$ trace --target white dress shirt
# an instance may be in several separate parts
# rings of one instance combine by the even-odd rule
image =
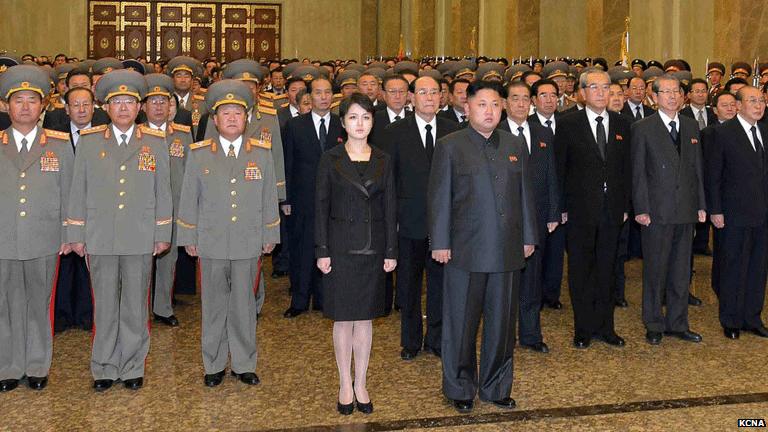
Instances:
[[[538,112],[536,112],[536,114],[542,126],[547,127],[546,121],[550,121],[550,126],[554,134],[556,131],[556,124],[555,115],[553,114],[551,115],[549,119],[548,119]]]
[[[609,123],[609,116],[608,111],[604,109],[602,113],[596,113],[589,108],[586,108],[586,113],[591,130],[596,142],[597,142],[597,136],[596,132],[597,124],[596,118],[599,116],[603,117],[602,124],[605,131],[606,143],[610,140],[608,139]]]
[[[150,122],[148,122],[149,127],[152,129],[156,130],[160,130],[164,132],[166,131],[166,128],[167,122],[164,123],[158,126]]]
[[[233,141],[229,141],[222,136],[218,136],[223,150],[226,156],[229,151],[230,144],[234,146],[235,157],[238,157],[242,142],[242,135],[241,135]]]
[[[76,148],[78,141],[80,137],[80,131],[87,129],[92,127],[91,123],[88,124],[84,127],[80,128],[70,121],[70,129],[73,143]]]
[[[672,133],[671,132],[670,122],[673,121],[675,122],[675,128],[679,135],[680,132],[680,123],[678,114],[676,112],[674,118],[671,118],[667,115],[661,110],[657,110],[658,113],[668,132]]]
[[[437,121],[435,115],[429,123],[428,123],[421,118],[417,113],[415,117],[420,136],[421,138],[422,144],[426,149],[426,130],[425,125],[431,125],[432,127],[431,131],[433,139],[433,147],[436,143],[436,125]]]
[[[744,129],[747,136],[755,152],[757,149],[755,145],[756,144],[753,140],[751,129],[753,125],[748,122],[739,114],[737,114],[738,119],[740,123]],[[759,141],[764,145],[764,141],[757,121],[754,126],[756,127],[756,133]]]
[[[325,123],[326,133],[328,132],[331,118],[330,111],[323,116],[322,117],[318,114],[312,110],[311,114],[312,118],[315,128],[316,134],[319,141],[320,135],[319,136],[320,130],[321,118],[325,119]]]
[[[181,94],[176,93],[176,97],[177,96],[179,100],[178,105],[184,108],[191,92],[189,92],[184,96],[179,95]]]
[[[112,125],[112,129],[116,140],[118,144],[118,146],[120,145],[122,140],[121,135],[124,134],[127,136],[125,142],[126,140],[126,144],[129,144],[132,136],[133,132],[135,126],[133,125],[130,127],[128,131],[124,132],[120,131],[113,123]]]
[[[403,108],[400,113],[396,113],[393,111],[388,107],[386,109],[389,118],[389,122],[392,123],[397,120],[394,119],[397,115],[401,119],[405,118],[405,109]]]
[[[27,140],[26,148],[29,152],[33,143],[36,138],[38,127],[34,127],[29,133],[25,135],[13,128],[12,129],[13,134],[17,149],[18,152],[20,152],[22,148],[22,140],[25,139]]]
[[[635,104],[631,101],[627,99],[627,103],[630,108],[632,117],[635,117],[637,113],[637,107],[641,108],[640,109],[640,117],[643,118],[645,117],[645,113],[642,104]]]
[[[289,109],[291,117],[296,117],[300,114],[298,108],[294,107],[294,106],[289,104]]]
[[[706,106],[702,106],[701,108],[697,108],[691,104],[690,106],[695,120],[698,122],[698,117],[700,112],[702,114],[705,124],[705,125],[709,125],[709,120],[707,114]]]
[[[531,139],[530,128],[528,122],[526,121],[522,124],[517,123],[509,117],[506,119],[510,128],[511,133],[516,136],[519,136],[518,128],[520,127],[524,128],[522,132],[525,139],[529,155],[531,152]]]

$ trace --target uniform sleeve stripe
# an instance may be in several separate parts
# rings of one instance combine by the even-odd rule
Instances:
[[[279,225],[280,223],[280,219],[278,218],[273,222],[266,225],[267,228],[273,228]]]
[[[192,229],[196,228],[196,225],[187,223],[179,218],[177,218],[176,223],[179,226],[183,228]]]
[[[172,218],[167,218],[169,219],[158,220],[156,221],[156,225],[159,226],[171,224],[172,220]]]
[[[85,225],[85,221],[83,220],[78,220],[69,218],[65,221],[68,225],[79,226],[83,226]]]

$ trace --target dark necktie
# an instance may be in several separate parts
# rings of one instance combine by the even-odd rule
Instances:
[[[325,124],[325,118],[321,118],[320,121],[319,134],[319,138],[321,149],[322,150],[324,151],[326,149],[327,131]]]
[[[28,152],[27,143],[28,145],[28,140],[25,138],[24,137],[21,141],[21,147],[20,152],[19,152],[21,156],[26,156],[26,155]]]
[[[466,115],[462,114],[460,115],[461,117],[461,121],[462,123],[466,121]]]
[[[641,107],[639,105],[636,107],[635,118],[637,120],[643,119],[641,111]]]
[[[765,155],[764,149],[762,143],[759,139],[756,132],[756,126],[753,125],[751,128],[752,137],[756,152],[762,162],[764,162],[765,156]]]
[[[395,122],[401,119],[401,116],[400,115],[396,115],[394,118],[393,122]]]
[[[127,136],[126,134],[122,134],[120,135],[121,139],[120,146],[126,146],[127,144]]]
[[[697,116],[697,121],[699,128],[699,130],[706,128],[706,122],[703,117],[704,109],[700,109]]]
[[[433,136],[431,132],[432,126],[428,124],[425,127],[426,131],[425,140],[425,147],[428,159],[431,162],[434,150],[434,141]]]
[[[554,134],[554,131],[552,127],[552,121],[547,119],[545,123],[547,128]]]
[[[227,157],[231,157],[234,158],[236,157],[235,148],[233,144],[231,143],[230,143],[227,155]]]
[[[531,153],[530,146],[529,148],[528,142],[524,134],[524,127],[520,126],[518,126],[517,130],[518,132],[518,136],[521,137],[529,154]]]
[[[603,116],[597,116],[596,119],[597,124],[596,131],[596,139],[599,150],[602,158],[605,159],[606,157],[606,151],[607,141],[605,129],[603,125]]]
[[[676,122],[671,120],[669,124],[670,128],[670,135],[675,145],[678,152],[679,154],[680,152],[680,146],[678,138],[678,132],[676,128]]]

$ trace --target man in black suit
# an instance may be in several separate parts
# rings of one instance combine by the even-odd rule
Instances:
[[[651,108],[642,104],[646,96],[646,84],[643,78],[635,76],[628,82],[628,95],[627,100],[621,113],[636,121],[637,121],[651,115],[656,111]]]
[[[338,144],[343,142],[341,122],[338,116],[329,112],[333,96],[331,81],[324,77],[313,79],[309,87],[312,100],[312,111],[289,120],[285,128],[284,145],[287,194],[287,200],[282,203],[282,208],[289,221],[289,244],[290,258],[291,304],[284,314],[285,318],[293,318],[307,311],[311,300],[314,310],[322,310],[322,296],[321,275],[315,264],[314,244],[315,184],[317,168],[322,152]]]
[[[296,98],[297,93],[301,90],[306,88],[306,84],[302,77],[292,77],[286,81],[286,92],[288,96],[288,106],[277,108],[277,115],[280,128],[282,130],[284,129],[289,119],[299,116],[299,103]]]
[[[467,117],[464,109],[467,98],[466,92],[469,85],[469,81],[460,77],[459,79],[455,79],[449,83],[450,101],[450,106],[448,109],[438,112],[437,115],[458,123],[462,127],[466,127],[467,121]]]
[[[720,231],[720,249],[719,318],[726,337],[733,339],[738,338],[742,329],[763,337],[768,337],[768,331],[760,318],[765,297],[766,273],[766,249],[768,245],[768,162],[764,145],[766,137],[765,125],[759,122],[765,111],[765,99],[758,89],[745,85],[736,94],[738,112],[737,116],[714,129],[712,142],[706,145],[706,186],[711,220],[716,229]]]
[[[568,221],[567,239],[568,245],[568,279],[574,313],[575,334],[574,345],[578,348],[588,348],[593,337],[615,346],[624,346],[624,340],[614,332],[614,271],[619,232],[627,216],[631,186],[629,149],[630,143],[629,124],[620,114],[606,111],[611,80],[607,73],[599,70],[588,70],[579,77],[579,91],[587,107],[580,112],[568,115],[561,120],[555,138],[555,149],[563,190],[561,204]]]
[[[385,109],[377,110],[374,116],[374,123],[369,140],[369,142],[382,148],[382,136],[387,125],[407,117],[411,112],[405,108],[408,98],[409,82],[399,74],[385,77],[381,85],[384,97]]]
[[[690,244],[694,223],[706,221],[706,208],[703,181],[703,164],[698,126],[694,120],[677,114],[683,95],[679,79],[669,73],[653,81],[653,99],[659,108],[658,112],[633,124],[631,145],[633,206],[636,220],[642,227],[644,256],[643,271],[643,304],[642,313],[648,343],[658,346],[664,333],[691,342],[701,342],[701,335],[690,331],[688,323],[688,290],[691,268],[691,253]],[[666,298],[666,317],[663,311],[664,298]]]
[[[561,219],[559,225],[541,241],[544,243],[542,248],[542,305],[552,309],[558,310],[563,308],[560,298],[562,284],[566,237],[566,228],[562,225],[565,221]],[[565,111],[558,111],[558,100],[559,88],[554,81],[546,79],[537,80],[531,87],[532,91],[532,100],[536,111],[528,117],[529,124],[537,124],[547,127],[554,137],[559,119],[563,116]]]
[[[79,68],[75,68],[68,73],[65,81],[67,90],[77,88],[83,88],[92,89],[92,78],[86,70]],[[43,123],[43,128],[57,129],[58,126],[69,124],[70,119],[66,107],[58,108],[46,113]],[[94,106],[93,112],[91,115],[93,122],[93,126],[107,124],[111,121],[105,111]]]
[[[469,126],[442,138],[436,147],[429,179],[427,205],[432,258],[445,265],[444,270],[442,356],[443,374],[443,393],[460,413],[472,411],[478,390],[480,399],[509,410],[515,407],[515,401],[510,396],[513,374],[513,353],[520,271],[537,244],[535,205],[528,178],[528,157],[524,141],[504,131],[496,130],[500,119],[505,90],[496,82],[476,81],[469,85],[464,111],[469,117]],[[476,340],[481,317],[484,323],[482,341],[479,378],[477,373]]]
[[[401,359],[408,360],[415,358],[421,349],[439,356],[441,352],[443,270],[442,265],[431,259],[427,234],[426,212],[427,200],[427,184],[436,140],[458,129],[457,123],[435,116],[439,104],[440,86],[434,78],[426,76],[416,79],[412,84],[412,98],[415,114],[400,121],[389,124],[385,129],[377,145],[391,155],[397,192],[399,263],[397,289],[401,307]],[[423,336],[423,326],[421,300],[423,275],[426,268],[427,280],[427,323],[426,336]]]
[[[545,253],[546,237],[556,229],[561,219],[559,204],[558,182],[552,144],[553,136],[550,129],[527,120],[531,104],[531,87],[521,81],[514,81],[506,87],[507,91],[506,106],[507,118],[499,123],[499,128],[523,139],[526,145],[528,160],[528,170],[532,192],[536,206],[536,222],[538,230],[539,245],[531,257],[526,260],[526,266],[521,275],[519,306],[519,331],[520,345],[537,352],[548,353],[549,349],[543,340],[540,319],[540,312],[542,304],[543,258]]]
[[[717,122],[712,108],[706,106],[709,96],[707,80],[696,78],[689,82],[688,100],[691,103],[680,111],[680,115],[692,118],[697,122],[698,128],[701,131],[707,127],[710,123]],[[709,246],[709,240],[710,224],[707,220],[706,222],[697,224],[695,230],[695,234],[693,242],[693,253],[702,255],[711,256],[712,252]]]
[[[75,254],[61,255],[55,303],[55,320],[54,327],[57,332],[72,327],[76,327],[88,330],[92,329],[93,317],[93,308],[90,278],[85,259]],[[69,133],[72,148],[76,153],[81,131],[105,123],[97,123],[93,117],[94,111],[94,96],[89,87],[72,87],[65,95],[67,122],[56,125],[54,129],[63,132]]]

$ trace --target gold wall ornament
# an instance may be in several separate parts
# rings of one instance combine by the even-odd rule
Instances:
[[[235,20],[238,20],[240,17],[239,13],[236,12],[232,14],[232,18]]]
[[[100,14],[102,15],[100,16],[107,17],[109,15],[109,11],[105,9],[103,9]]]
[[[166,43],[166,48],[170,50],[171,50],[175,49],[176,45],[176,43],[175,39],[171,38],[172,39],[168,39]]]
[[[201,51],[205,49],[206,47],[206,43],[204,39],[199,39],[196,41],[196,45],[197,49]]]
[[[260,46],[261,50],[264,51],[268,51],[270,46],[268,41],[266,40],[262,40]]]
[[[99,43],[99,45],[102,49],[106,49],[110,46],[109,41],[107,38],[102,38]]]
[[[140,46],[140,42],[138,38],[134,38],[130,41],[130,45],[132,49],[138,49]]]
[[[233,42],[232,40],[231,46],[232,50],[237,51],[239,51],[240,47],[240,43],[238,40],[234,40]]]
[[[175,18],[176,14],[174,10],[170,10],[167,15],[170,18]]]
[[[134,9],[131,14],[134,17],[139,17],[140,14],[138,10]]]

